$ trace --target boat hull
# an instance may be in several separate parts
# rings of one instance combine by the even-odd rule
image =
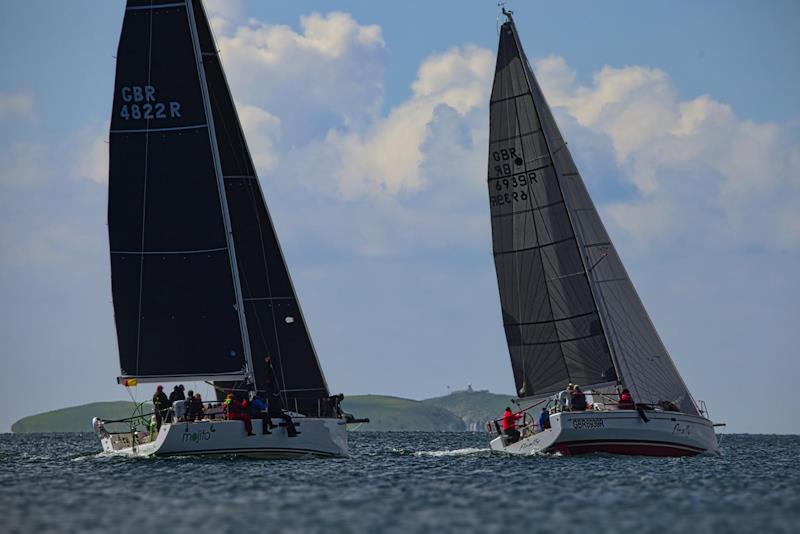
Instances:
[[[558,453],[564,455],[574,455],[596,453],[677,457],[704,454],[720,454],[712,422],[702,417],[673,412],[648,411],[644,413],[648,420],[644,420],[636,410],[615,410],[609,411],[564,412],[551,415],[551,428],[522,438],[514,443],[509,443],[500,435],[491,441],[491,450],[517,454]]]
[[[239,420],[229,420],[169,423],[163,424],[155,439],[151,441],[145,432],[133,437],[129,434],[110,434],[102,430],[98,432],[105,453],[128,456],[167,456],[186,455],[219,456],[238,455],[261,458],[346,457],[348,453],[346,425],[343,420],[331,418],[298,418],[293,419],[299,434],[289,438],[285,425],[271,429],[271,434],[262,434],[262,422],[259,418],[252,421],[254,436],[248,436],[244,429],[244,422]]]

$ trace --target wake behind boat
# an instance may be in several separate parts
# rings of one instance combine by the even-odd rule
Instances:
[[[488,181],[494,256],[505,332],[520,404],[528,405],[514,414],[508,409],[501,428],[498,421],[490,425],[492,450],[521,454],[558,451],[565,455],[592,452],[677,456],[719,451],[713,424],[695,403],[649,318],[588,193],[523,50],[511,13],[503,9],[507,21],[501,25],[494,82],[491,97]],[[584,385],[586,392],[575,393],[573,384]],[[515,421],[525,416],[521,429]],[[592,403],[584,402],[588,392]]]
[[[227,397],[225,413],[203,413],[202,403],[190,418],[155,398],[156,424],[141,430],[141,414],[129,418],[127,432],[109,432],[101,419],[93,422],[106,452],[127,455],[223,454],[255,454],[261,456],[344,456],[348,453],[345,415],[338,408],[339,396],[331,396],[316,355],[260,186],[201,0],[128,0],[118,48],[110,143],[108,219],[113,299],[121,372],[118,382],[128,387],[157,382],[211,382],[220,401]],[[264,418],[245,412],[247,403],[259,396],[267,407]],[[270,421],[278,421],[273,429],[264,426]]]

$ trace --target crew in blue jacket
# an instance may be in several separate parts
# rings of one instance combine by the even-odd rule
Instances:
[[[539,416],[538,421],[539,426],[540,430],[543,430],[551,428],[549,414],[547,408],[543,408]]]

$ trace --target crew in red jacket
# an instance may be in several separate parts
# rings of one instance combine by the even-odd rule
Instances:
[[[244,423],[245,429],[248,436],[253,436],[251,418],[247,410],[247,400],[237,401],[232,394],[228,394],[224,402],[226,413],[226,418],[230,420],[242,420]]]
[[[503,433],[509,438],[512,443],[518,441],[520,436],[519,432],[516,428],[516,421],[522,418],[520,414],[515,414],[511,411],[510,407],[506,407],[505,410],[502,421],[502,425]]]
[[[628,389],[624,389],[620,394],[619,398],[618,409],[634,409],[634,405],[632,397]]]

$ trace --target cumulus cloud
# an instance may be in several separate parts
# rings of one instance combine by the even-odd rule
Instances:
[[[32,94],[23,92],[16,93],[0,93],[0,120],[22,119],[31,121],[35,120],[35,102]]]
[[[380,111],[383,97],[383,71],[388,58],[380,27],[376,25],[360,25],[348,13],[333,12],[326,14],[314,13],[301,17],[299,33],[288,26],[270,24],[252,19],[244,25],[217,24],[215,28],[218,47],[234,93],[238,101],[266,109],[281,121],[283,135],[290,144],[302,143],[309,135],[322,138],[332,124],[344,126],[367,123]]]
[[[617,163],[637,190],[639,196],[626,203],[616,203],[606,209],[613,223],[640,240],[659,236],[684,237],[700,228],[706,233],[716,225],[719,232],[712,237],[734,244],[757,244],[787,248],[800,245],[795,231],[800,220],[800,168],[797,164],[798,143],[785,126],[772,123],[757,123],[737,117],[730,106],[705,94],[682,102],[670,77],[661,70],[638,66],[615,68],[606,66],[594,75],[593,85],[588,87],[577,84],[575,74],[561,57],[547,57],[536,62],[538,76],[552,106],[562,109],[582,127],[610,138]]]
[[[446,150],[455,149],[456,139],[443,138],[426,145],[435,122],[445,119],[463,123],[457,126],[466,128],[467,146],[482,153],[486,151],[475,143],[485,137],[485,114],[487,107],[492,58],[489,51],[469,45],[427,58],[420,66],[416,80],[412,84],[413,96],[365,129],[330,130],[325,141],[339,157],[334,170],[342,194],[349,198],[365,195],[394,195],[404,192],[415,192],[427,187],[435,177],[424,173],[423,162],[442,159]],[[467,170],[470,176],[483,175],[482,167]],[[440,154],[427,153],[425,147],[438,146]],[[456,166],[448,172],[454,174],[463,158],[451,160]]]
[[[277,165],[279,156],[276,143],[280,137],[281,129],[281,123],[279,119],[267,111],[257,106],[243,104],[236,107],[246,137],[253,161],[257,168],[263,171],[270,171]]]

